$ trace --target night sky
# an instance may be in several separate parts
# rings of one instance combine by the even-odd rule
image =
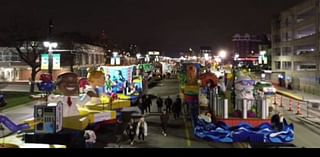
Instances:
[[[236,33],[270,33],[271,17],[284,9],[288,8],[303,0],[225,0],[221,1],[215,0],[84,0],[1,0],[0,9],[1,26],[10,23],[13,19],[26,18],[33,18],[47,26],[50,17],[53,19],[55,26],[54,32],[78,32],[89,33],[95,35],[104,30],[109,38],[123,45],[133,43],[145,49],[157,49],[165,52],[165,55],[176,54],[189,48],[197,49],[201,46],[211,46],[215,49],[226,48],[230,45],[232,35]]]

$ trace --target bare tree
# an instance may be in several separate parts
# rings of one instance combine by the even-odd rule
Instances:
[[[43,26],[32,20],[29,20],[25,19],[18,22],[16,21],[14,22],[9,26],[3,29],[2,30],[2,38],[3,36],[2,42],[6,44],[9,47],[14,47],[14,49],[13,53],[17,53],[22,61],[26,63],[27,65],[31,67],[31,77],[30,79],[31,83],[30,88],[30,92],[34,93],[34,89],[36,74],[41,70],[40,67],[41,64],[40,59],[40,55],[45,52],[45,50],[42,44],[44,40],[46,35],[45,31],[46,25]]]

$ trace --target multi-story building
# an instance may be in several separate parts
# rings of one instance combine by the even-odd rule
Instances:
[[[235,34],[232,39],[233,45],[233,53],[231,56],[237,55],[238,56],[237,60],[239,64],[239,65],[248,67],[252,70],[258,70],[260,66],[257,65],[261,64],[259,62],[260,53],[262,47],[264,49],[269,46],[270,46],[270,44],[269,35],[265,34],[253,35],[247,33],[243,35],[239,34]],[[234,59],[234,56],[229,59]]]
[[[315,94],[320,94],[320,52],[319,45],[320,41],[319,34],[319,23],[320,19],[319,14],[319,0],[307,0],[282,12],[281,11],[280,15],[273,19],[272,26],[272,66],[273,74],[272,79],[274,83],[277,83],[282,86],[299,90]]]
[[[264,34],[256,35],[251,35],[247,33],[243,35],[239,34],[235,34],[232,39],[233,45],[233,52],[239,55],[239,57],[255,57],[259,55],[259,45],[262,45],[269,44],[268,35]]]
[[[73,71],[80,76],[84,77],[87,75],[87,71],[88,67],[105,65],[104,49],[100,47],[88,44],[75,44],[76,49],[70,49],[63,47],[63,43],[59,43],[58,45],[57,51],[53,50],[53,54],[60,53],[60,69],[53,69],[53,77],[54,79],[61,73],[68,71]],[[14,47],[0,47],[0,81],[28,81],[31,77],[31,68],[25,62],[21,60],[19,56]],[[47,69],[43,69],[37,73],[36,80],[40,79],[39,78],[40,74],[49,72]],[[45,53],[45,48],[39,47],[43,53]]]
[[[198,57],[204,57],[205,54],[207,54],[211,56],[213,56],[213,54],[212,47],[208,46],[201,46],[200,49],[199,53],[200,52],[198,55]]]
[[[14,48],[6,47],[0,47],[0,81],[11,81],[15,80],[19,78],[19,69],[25,65],[25,64],[22,63],[18,54],[16,53]]]

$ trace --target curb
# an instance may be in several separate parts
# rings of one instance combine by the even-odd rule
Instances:
[[[237,148],[251,148],[251,145],[249,143],[239,142],[241,143],[238,142],[236,143],[231,144]]]
[[[320,129],[320,124],[316,122],[314,122],[303,117],[299,116],[297,116],[297,119],[301,120],[309,124],[310,124],[315,127],[319,129]]]

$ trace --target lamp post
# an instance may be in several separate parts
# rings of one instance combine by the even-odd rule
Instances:
[[[148,63],[149,63],[150,59],[148,54],[146,54],[145,58],[145,62]]]
[[[55,42],[46,41],[42,43],[44,44],[44,46],[48,48],[48,71],[50,75],[52,75],[53,67],[53,54],[52,56],[53,49],[51,48],[57,48],[58,44]]]
[[[233,78],[232,81],[233,79],[232,88],[233,88],[232,91],[232,102],[234,109],[236,105],[236,103],[235,105],[236,101],[235,86],[236,73],[235,69],[236,70],[235,68],[237,67],[237,61],[239,57],[239,54],[235,54],[233,62],[233,67],[232,65],[233,69],[232,67]]]
[[[225,70],[223,66],[224,66],[224,59],[226,58],[227,52],[224,50],[220,50],[218,54],[218,55],[221,60],[221,66],[223,70],[223,76],[225,77],[223,77],[225,85],[227,84],[227,82]]]
[[[221,59],[222,61],[222,63],[223,65],[223,61],[226,57],[227,53],[225,50],[220,50],[218,55]]]
[[[138,65],[140,62],[141,54],[139,53],[136,54],[137,61]]]
[[[204,60],[204,65],[206,68],[206,72],[208,70],[207,67],[207,66],[209,59],[209,54],[208,53],[204,53],[204,57],[205,61]]]

